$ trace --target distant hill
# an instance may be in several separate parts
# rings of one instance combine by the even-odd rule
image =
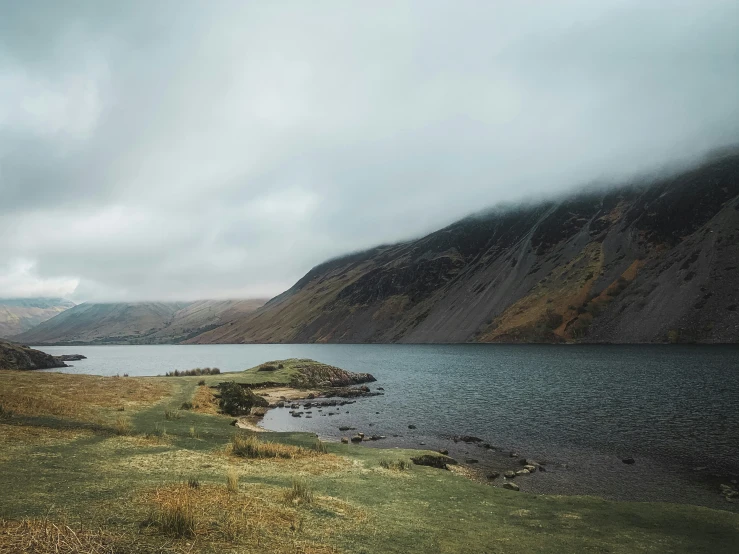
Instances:
[[[30,330],[12,337],[15,341],[38,345],[61,344],[141,344],[176,343],[251,312],[263,304],[264,300],[234,300],[157,303],[153,302],[131,303],[83,303],[61,313]]]
[[[53,368],[67,366],[61,360],[53,356],[40,351],[29,348],[29,347],[0,340],[0,370],[6,369],[27,370]]]
[[[375,248],[318,265],[290,289],[254,312],[188,340],[193,343],[308,342],[394,342],[417,343],[472,342],[611,342],[622,343],[697,342],[712,343],[739,342],[739,153],[722,154],[680,174],[603,191],[584,192],[559,200],[472,216],[415,241]]]
[[[0,299],[0,337],[9,337],[24,332],[70,308],[74,307],[75,303],[65,299],[51,298]]]

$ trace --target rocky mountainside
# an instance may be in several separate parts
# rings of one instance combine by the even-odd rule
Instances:
[[[194,343],[303,342],[395,342],[418,343],[469,342],[675,342],[736,343],[739,339],[739,152],[714,157],[701,165],[672,176],[601,191],[589,191],[537,205],[494,211],[465,219],[418,240],[369,250],[320,264],[288,290],[252,314],[230,322],[189,340]]]
[[[75,306],[73,302],[67,300],[55,298],[39,298],[5,299],[0,298],[0,337],[9,337],[26,331],[66,310]]]
[[[6,369],[27,370],[66,367],[66,364],[58,358],[40,351],[21,345],[0,340],[0,369]]]
[[[234,300],[216,301],[156,303],[151,302],[133,303],[84,303],[68,310],[26,332],[14,336],[13,340],[35,345],[50,344],[143,344],[176,343],[254,311],[263,304],[264,300]]]

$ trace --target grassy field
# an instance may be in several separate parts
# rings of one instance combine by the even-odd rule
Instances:
[[[208,386],[231,379],[241,382],[290,382],[295,368],[288,361],[281,370],[193,377],[119,378],[9,371],[0,371],[0,554],[24,552],[134,553],[153,552],[401,553],[594,552],[639,552],[734,553],[739,551],[739,515],[686,505],[611,502],[589,497],[539,496],[505,490],[474,482],[452,472],[418,466],[407,469],[386,469],[383,463],[409,459],[417,451],[385,450],[350,444],[322,444],[310,433],[252,433],[231,427],[232,418],[204,409],[180,409],[184,403],[207,397]]]

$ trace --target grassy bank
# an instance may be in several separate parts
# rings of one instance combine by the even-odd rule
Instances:
[[[194,377],[122,378],[2,371],[0,375],[0,554],[19,552],[18,545],[37,544],[31,552],[42,552],[43,540],[70,545],[68,552],[216,552],[355,553],[420,552],[477,553],[510,552],[736,552],[739,544],[739,515],[686,505],[608,502],[597,498],[540,496],[509,491],[474,482],[451,472],[418,466],[400,470],[391,462],[409,459],[416,451],[375,449],[351,444],[320,444],[314,435],[303,433],[260,433],[258,437],[230,425],[233,418],[216,414],[207,387],[229,379],[244,383],[288,383],[295,378],[295,365],[288,362],[281,369]]]

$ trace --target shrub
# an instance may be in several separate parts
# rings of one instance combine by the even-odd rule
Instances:
[[[305,481],[297,479],[292,480],[292,487],[285,492],[285,501],[289,504],[293,505],[310,504],[313,500],[313,493]]]
[[[215,375],[220,374],[220,368],[194,368],[196,369],[186,370],[181,371],[179,370],[175,370],[172,372],[166,372],[165,377],[195,376],[208,375]]]
[[[164,413],[165,419],[170,420],[175,420],[181,418],[181,415],[178,410],[170,409],[164,411]]]
[[[161,439],[165,438],[167,434],[166,429],[162,427],[157,423],[155,426],[154,430],[146,434],[145,437],[148,439]]]
[[[269,364],[263,364],[258,367],[258,371],[275,371],[278,369],[277,366]]]
[[[234,469],[229,469],[226,474],[226,486],[228,491],[233,493],[238,492],[239,486],[238,478],[238,474]]]
[[[183,410],[190,410],[193,408],[193,404],[190,402],[183,402],[181,405],[180,409]]]
[[[205,380],[202,380],[202,379],[198,382],[198,386],[205,386],[206,384]]]
[[[130,423],[125,417],[119,416],[114,423],[113,428],[116,434],[120,436],[127,435],[131,433],[132,427]]]
[[[224,413],[234,416],[249,414],[252,407],[269,407],[268,401],[261,397],[253,393],[250,389],[241,386],[233,381],[220,383],[218,387],[220,394],[219,406]]]

